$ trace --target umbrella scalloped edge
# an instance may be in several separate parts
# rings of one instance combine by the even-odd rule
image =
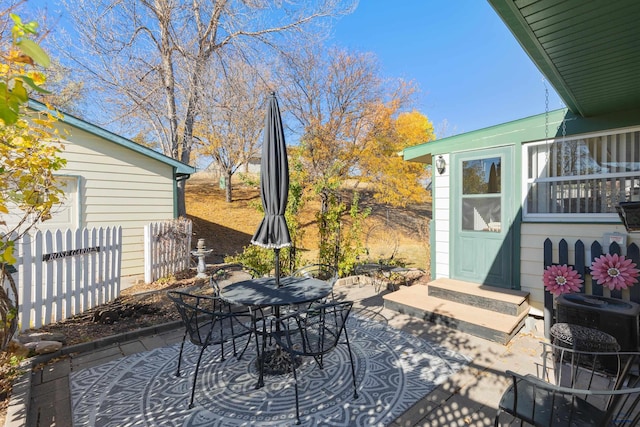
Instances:
[[[292,243],[286,243],[278,245],[274,244],[264,244],[260,242],[254,241],[256,240],[251,240],[251,243],[258,246],[268,249],[280,249],[286,247],[290,247]]]

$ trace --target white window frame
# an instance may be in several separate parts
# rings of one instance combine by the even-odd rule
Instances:
[[[81,228],[82,209],[80,190],[81,192],[81,183],[82,177],[78,175],[64,174],[56,174],[55,177],[61,182],[64,193],[61,197],[61,203],[53,207],[52,212],[52,220],[41,222],[37,225],[37,229],[41,230],[72,229]],[[65,215],[69,217],[69,222],[59,222],[57,217],[64,211],[70,211]],[[72,192],[67,192],[69,190]]]
[[[575,177],[542,177],[540,176],[546,166],[538,167],[534,177],[528,177],[529,165],[529,159],[528,152],[530,147],[537,145],[545,145],[550,148],[554,142],[566,142],[624,134],[640,131],[640,127],[630,127],[593,133],[560,137],[544,140],[528,142],[522,145],[522,197],[521,204],[522,208],[523,220],[529,222],[577,222],[603,223],[620,222],[618,213],[528,213],[528,199],[530,190],[535,183],[571,181],[575,181]],[[628,177],[631,175],[640,177],[640,172],[617,173],[603,173],[584,175],[576,175],[583,179],[616,178]],[[640,146],[634,149],[640,150]]]

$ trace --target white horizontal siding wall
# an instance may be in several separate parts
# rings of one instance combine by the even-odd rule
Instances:
[[[435,223],[435,270],[436,274],[434,278],[446,278],[450,277],[450,248],[449,244],[450,240],[450,181],[449,168],[448,166],[441,176],[433,167],[435,189],[434,196],[434,209],[433,216]],[[447,153],[443,157],[447,165],[449,165],[450,159]]]
[[[174,196],[173,167],[77,128],[62,125],[69,133],[64,142],[65,148],[62,155],[68,162],[62,173],[80,176],[79,194],[81,227],[93,228],[109,226],[122,226],[122,276],[144,274],[143,243],[143,226],[151,222],[174,218]]]
[[[542,281],[543,268],[543,246],[545,239],[550,238],[554,243],[553,261],[558,261],[557,244],[563,238],[567,241],[570,253],[568,258],[572,260],[574,256],[573,251],[574,245],[577,240],[582,240],[586,247],[590,246],[593,241],[597,240],[602,243],[604,234],[615,232],[627,234],[622,224],[577,224],[565,223],[559,224],[537,223],[523,223],[521,229],[521,289],[530,293],[529,304],[533,307],[532,314],[542,315],[544,303],[544,289]],[[628,233],[627,238],[627,244],[634,243],[640,244],[639,236]]]

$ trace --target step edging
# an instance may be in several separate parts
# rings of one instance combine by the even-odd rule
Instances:
[[[453,317],[443,313],[422,308],[412,306],[393,300],[385,299],[384,304],[385,308],[430,322],[446,326],[455,330],[505,345],[513,338],[524,325],[527,314],[523,313],[518,316],[513,316],[514,324],[510,331],[502,331],[466,320]]]
[[[442,299],[491,311],[516,316],[528,310],[528,305],[526,297],[519,305],[511,302],[503,301],[485,296],[462,292],[436,286],[428,286],[428,296],[430,297]]]

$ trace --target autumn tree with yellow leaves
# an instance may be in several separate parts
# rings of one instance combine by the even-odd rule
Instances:
[[[31,114],[27,109],[30,91],[44,92],[45,75],[38,69],[49,65],[49,58],[36,42],[38,26],[36,22],[22,22],[21,18],[8,11],[0,12],[0,19],[12,18],[13,24],[9,37],[0,40],[0,285],[0,350],[5,349],[17,328],[18,290],[10,272],[15,261],[14,249],[16,241],[41,221],[49,217],[51,209],[59,202],[62,193],[53,174],[64,166],[66,162],[58,156],[62,148],[55,138],[53,123],[57,120],[50,114]]]
[[[370,183],[374,191],[374,198],[385,204],[404,207],[408,204],[424,202],[427,194],[425,187],[421,184],[428,173],[424,165],[414,162],[408,162],[403,159],[402,152],[405,148],[433,140],[435,136],[433,126],[427,117],[418,111],[404,112],[397,114],[393,108],[381,107],[380,117],[375,129],[367,143],[367,149],[362,151],[359,160],[362,169],[361,180]]]
[[[425,116],[416,111],[406,112],[416,90],[411,82],[381,78],[376,58],[371,53],[358,53],[340,49],[325,50],[306,47],[298,53],[290,55],[283,72],[286,91],[283,97],[287,112],[297,120],[296,130],[300,133],[300,157],[307,175],[307,189],[320,199],[321,205],[317,218],[320,234],[320,262],[339,266],[340,272],[347,272],[364,249],[357,232],[367,214],[358,208],[358,198],[355,192],[350,208],[341,198],[346,180],[359,184],[368,183],[373,188],[375,197],[382,202],[401,207],[409,203],[423,201],[426,194],[419,181],[427,173],[422,165],[407,163],[401,157],[402,150],[408,146],[434,139],[433,126]],[[342,228],[342,219],[348,216],[350,224],[348,231]]]

